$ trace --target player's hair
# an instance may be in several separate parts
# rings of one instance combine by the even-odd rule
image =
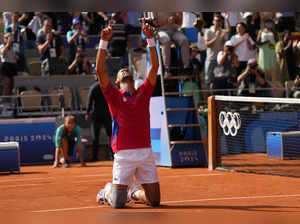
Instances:
[[[71,121],[75,123],[76,125],[76,121],[75,116],[71,115],[67,115],[69,116],[66,116],[64,120],[64,124],[67,122],[67,121]],[[67,136],[66,135],[68,132],[67,128],[64,126],[66,125],[64,125],[63,130],[63,136]]]
[[[66,115],[64,122],[69,121],[69,120],[74,122],[75,124],[76,122],[76,120],[74,115],[68,115],[67,117]]]

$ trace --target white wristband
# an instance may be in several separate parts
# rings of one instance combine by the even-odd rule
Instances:
[[[104,40],[101,39],[99,43],[99,49],[102,49],[107,50],[108,45],[108,41]]]
[[[150,38],[152,39],[147,39],[148,46],[151,47],[155,47],[156,46],[154,38]]]

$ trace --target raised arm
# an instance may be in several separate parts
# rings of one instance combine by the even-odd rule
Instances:
[[[112,27],[111,22],[110,22],[107,28],[103,29],[101,32],[101,38],[97,54],[96,61],[96,71],[100,85],[101,87],[105,89],[109,85],[110,81],[109,77],[105,70],[106,57],[107,53],[107,48],[108,42],[111,38],[113,34],[113,30]]]
[[[151,85],[154,86],[156,85],[157,75],[158,70],[159,66],[159,62],[157,53],[156,48],[154,37],[154,32],[155,32],[153,27],[143,21],[142,28],[143,33],[147,38],[147,40],[149,48],[150,62],[151,66],[148,72],[147,77]]]

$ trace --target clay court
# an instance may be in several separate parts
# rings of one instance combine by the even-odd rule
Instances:
[[[242,172],[254,173],[259,174],[265,174],[282,176],[286,176],[298,178],[300,177],[300,166],[299,159],[289,159],[283,160],[276,158],[268,158],[267,153],[244,153],[246,154],[227,155],[222,157],[222,167],[226,169],[231,170]]]
[[[299,223],[300,217],[300,178],[217,171],[210,171],[206,168],[171,168],[159,167],[158,169],[162,192],[161,207],[154,209],[141,204],[129,204],[125,209],[117,210],[95,203],[96,193],[112,178],[112,162],[106,161],[104,162],[89,163],[83,168],[76,164],[69,168],[61,168],[53,169],[48,166],[22,166],[20,174],[0,173],[0,209],[1,223],[16,223],[15,219],[19,218],[24,223],[63,223],[70,222],[74,224],[81,223],[107,223],[107,221],[115,221],[119,223],[129,219],[131,223],[141,220],[157,223],[166,223],[172,220],[186,223],[188,218],[192,219],[195,224],[205,220],[216,223]]]

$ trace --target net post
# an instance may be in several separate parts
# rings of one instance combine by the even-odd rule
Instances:
[[[217,104],[215,98],[215,96],[211,96],[209,97],[208,98],[208,168],[209,170],[213,170],[216,168],[217,164],[217,127]]]

